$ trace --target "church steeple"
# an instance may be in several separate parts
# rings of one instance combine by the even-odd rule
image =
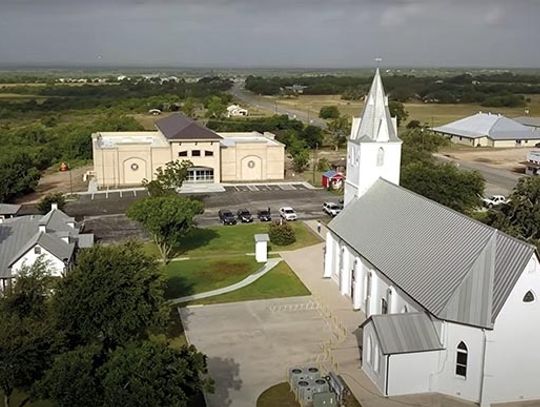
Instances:
[[[361,117],[353,118],[351,132],[347,148],[347,176],[345,186],[345,205],[357,197],[361,196],[378,178],[383,178],[391,182],[399,184],[401,152],[401,141],[398,137],[397,124],[396,119],[391,117],[388,104],[388,99],[385,93],[379,70],[377,67],[369,93],[366,97]]]
[[[360,119],[353,120],[353,125],[350,140],[360,140],[382,141],[397,140],[397,124],[390,114],[388,104],[388,99],[384,91],[379,69],[377,67],[370,90],[366,98],[363,112]]]

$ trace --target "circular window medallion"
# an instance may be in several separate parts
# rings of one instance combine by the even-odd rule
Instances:
[[[130,170],[137,171],[139,169],[139,165],[136,163],[132,163],[130,167],[132,169]]]
[[[248,165],[248,168],[254,168],[255,166],[255,162],[252,160],[250,160],[247,165]]]

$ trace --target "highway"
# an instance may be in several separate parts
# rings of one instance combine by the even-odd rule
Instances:
[[[461,168],[469,170],[475,170],[480,172],[484,177],[486,181],[486,195],[501,194],[505,196],[509,194],[516,184],[518,180],[522,175],[503,169],[496,168],[485,164],[461,160],[440,155],[436,155],[438,159],[453,162]],[[311,112],[285,107],[263,97],[244,89],[244,81],[237,81],[229,92],[243,103],[264,110],[278,114],[284,114],[310,124],[325,128],[326,126],[325,121],[317,117],[318,112]]]

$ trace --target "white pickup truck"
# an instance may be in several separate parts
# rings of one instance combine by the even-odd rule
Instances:
[[[491,196],[482,198],[482,201],[485,207],[490,208],[492,208],[499,205],[508,203],[509,200],[504,196],[502,195],[493,195]]]

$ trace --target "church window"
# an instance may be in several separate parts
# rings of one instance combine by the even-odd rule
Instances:
[[[178,156],[181,157],[186,157],[188,156],[188,152],[186,151],[180,151],[179,153],[178,151]]]
[[[535,298],[535,297],[532,291],[528,290],[530,291],[527,291],[523,298],[523,302],[527,303],[534,302]]]
[[[386,296],[387,303],[387,307],[390,311],[391,313],[392,299],[392,289],[391,287],[387,289],[387,298]]]
[[[377,166],[379,167],[384,165],[384,150],[381,146],[378,150],[377,155]]]
[[[367,346],[366,351],[367,361],[368,365],[372,365],[372,341],[370,336],[368,336],[367,341]]]
[[[467,373],[468,353],[468,349],[465,343],[462,340],[459,344],[457,348],[456,363],[456,375],[461,377],[466,378]]]
[[[382,298],[381,301],[381,314],[387,314],[388,312],[388,303],[386,299],[384,298]]]
[[[214,154],[214,152],[209,150],[205,150],[205,156],[213,156]]]
[[[34,249],[34,253],[38,255],[42,254],[41,253],[41,247],[37,246],[35,246]]]
[[[377,374],[379,370],[379,359],[380,361],[379,354],[379,348],[377,344],[375,345],[374,358],[374,370]]]
[[[408,311],[408,306],[406,305],[404,305],[402,309],[402,313],[407,313]]]
[[[199,150],[192,150],[191,154],[193,158],[194,157],[197,156],[197,157],[201,156],[201,151]]]

